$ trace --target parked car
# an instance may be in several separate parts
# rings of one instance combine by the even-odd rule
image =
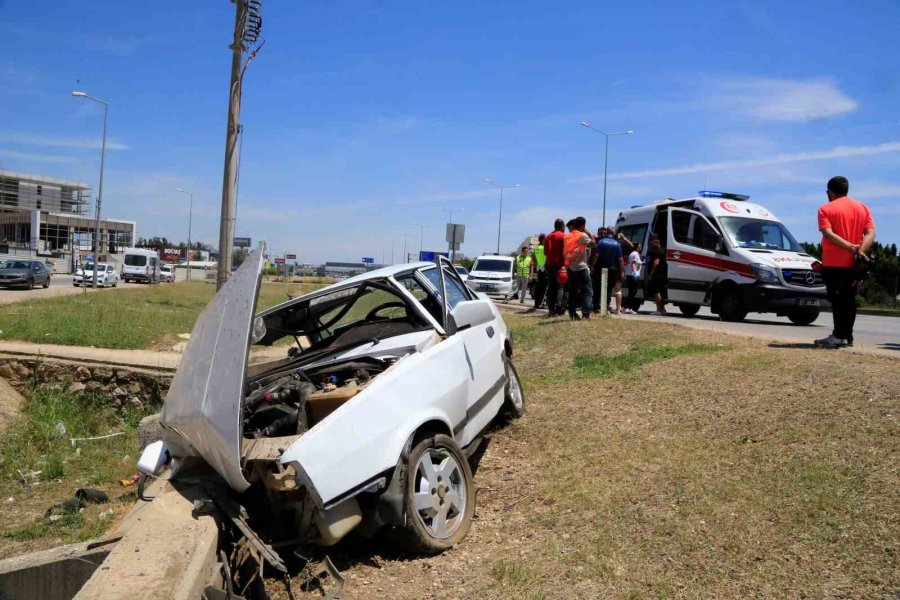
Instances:
[[[119,276],[112,264],[104,263],[97,263],[97,283],[98,287],[117,287],[119,280]],[[82,286],[93,287],[94,271],[94,265],[91,263],[87,263],[77,269],[73,276],[73,286],[77,287]]]
[[[469,271],[464,266],[460,265],[455,265],[454,267],[460,278],[463,282],[467,282],[469,275]]]
[[[167,283],[165,282],[172,283],[175,281],[175,271],[172,265],[164,264],[160,266],[160,282]]]
[[[515,262],[513,257],[502,255],[482,255],[476,259],[468,276],[467,285],[472,289],[490,296],[505,299],[510,299],[518,293],[518,285],[513,275]]]
[[[28,289],[33,289],[36,285],[40,285],[44,288],[49,288],[51,273],[41,261],[33,260],[26,260],[12,259],[0,261],[0,287],[22,287]]]
[[[168,460],[177,466],[188,457],[200,457],[245,500],[245,508],[265,523],[271,544],[304,538],[329,546],[354,529],[368,537],[383,527],[407,549],[435,553],[451,547],[467,534],[475,508],[475,486],[467,457],[477,449],[484,432],[499,416],[518,417],[525,411],[523,390],[512,361],[513,342],[495,305],[466,288],[449,262],[401,264],[362,274],[304,295],[254,315],[259,290],[265,245],[261,243],[199,316],[161,412],[162,439],[144,450],[137,467],[146,474],[161,474]],[[247,365],[251,343],[270,346],[285,338],[296,341],[279,360]]]

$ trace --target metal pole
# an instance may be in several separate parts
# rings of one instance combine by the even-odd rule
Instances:
[[[407,249],[407,234],[404,234],[404,262],[408,264],[409,260]]]
[[[238,155],[237,150],[241,95],[241,60],[243,49],[244,22],[246,17],[246,0],[234,0],[236,8],[235,13],[234,40],[231,46],[232,56],[231,75],[229,93],[229,104],[226,135],[226,145],[224,166],[219,246],[219,256],[217,272],[217,290],[222,288],[230,275],[232,259],[233,230],[235,210],[235,191]]]
[[[606,208],[607,186],[608,157],[608,151],[609,135],[604,133],[605,139],[605,149],[604,172],[603,204],[602,224],[601,224],[604,228],[606,224]]]
[[[192,226],[192,192],[190,192],[189,219],[188,244],[188,251],[187,274],[187,280],[190,281],[191,279],[191,248]]]
[[[601,271],[600,300],[599,304],[600,306],[600,315],[605,317],[608,313],[608,304],[609,300],[607,292],[608,290],[608,284],[609,270],[604,267]]]
[[[420,257],[423,250],[424,230],[424,224],[420,224]]]
[[[96,289],[98,286],[98,277],[97,266],[99,262],[99,257],[101,245],[100,234],[100,219],[102,200],[105,154],[105,148],[107,129],[107,123],[108,107],[107,103],[103,102],[104,108],[104,119],[101,150],[100,176],[98,194],[95,213],[95,242],[96,248],[94,254],[93,284],[92,287]]]
[[[499,209],[498,224],[497,247],[497,254],[500,255],[500,244],[501,228],[502,218],[503,196],[503,192],[504,188],[500,186],[500,200]]]

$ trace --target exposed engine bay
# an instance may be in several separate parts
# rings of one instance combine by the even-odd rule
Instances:
[[[268,373],[248,382],[246,399],[244,405],[244,437],[254,439],[298,435],[303,434],[365,388],[373,378],[388,368],[396,359],[377,359],[368,357],[321,367],[309,373],[300,368],[279,369],[275,372]]]

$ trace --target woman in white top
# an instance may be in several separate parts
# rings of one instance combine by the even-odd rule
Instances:
[[[628,296],[625,303],[626,307],[624,308],[623,313],[628,314],[637,314],[636,311],[639,306],[639,302],[636,297],[638,288],[640,275],[643,262],[641,258],[642,245],[637,243],[633,251],[629,254],[625,269],[626,281],[628,292]]]

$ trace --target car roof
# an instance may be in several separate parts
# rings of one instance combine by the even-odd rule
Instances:
[[[405,263],[389,266],[359,274],[321,289],[328,289],[332,287],[344,286],[349,284],[353,284],[367,280],[391,277],[404,272],[416,270],[429,267],[435,267],[437,263],[425,261],[419,261],[421,262]]]

